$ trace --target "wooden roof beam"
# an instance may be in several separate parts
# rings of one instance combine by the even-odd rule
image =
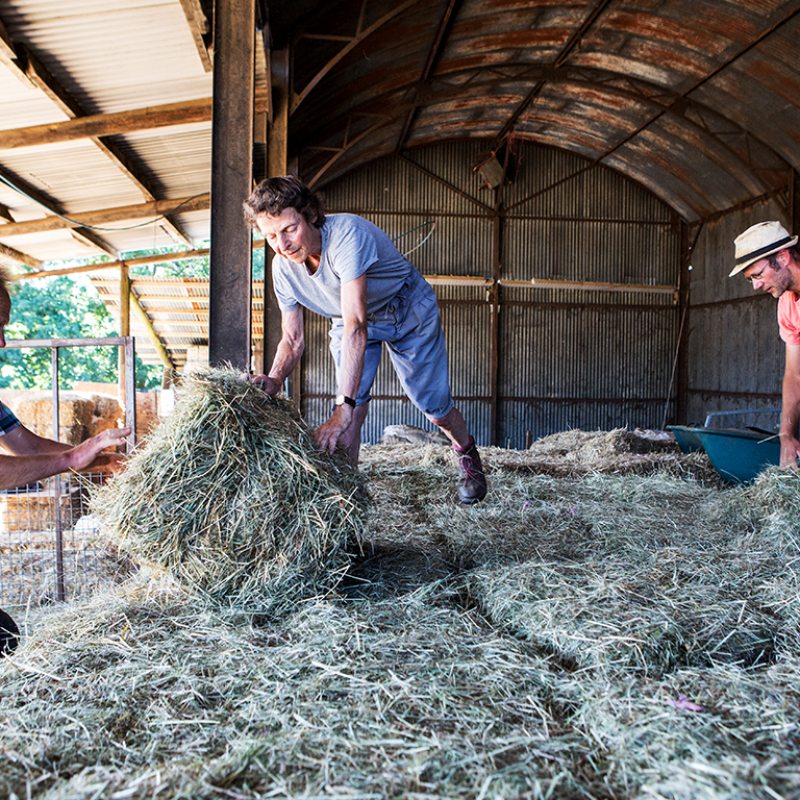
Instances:
[[[166,127],[211,121],[212,98],[204,98],[107,114],[89,115],[61,122],[0,131],[0,150],[8,150],[26,147],[155,129]]]
[[[199,0],[180,0],[193,39],[205,72],[211,72],[213,67],[213,32],[211,24],[204,11]]]
[[[175,366],[170,356],[159,335],[155,329],[152,322],[143,308],[139,298],[131,291],[130,298],[130,306],[139,321],[144,327],[147,333],[151,343],[164,365],[173,370]]]
[[[41,261],[31,256],[6,245],[0,244],[0,257],[7,259],[37,270],[41,268]]]
[[[3,21],[0,18],[0,63],[4,64],[10,72],[29,88],[34,88],[25,74],[18,61],[18,55],[15,46],[10,37]]]
[[[0,169],[0,178],[10,187],[15,189],[23,196],[41,206],[43,210],[49,214],[56,215],[61,213],[61,206],[51,198],[14,174]],[[61,225],[57,227],[72,227],[84,245],[112,255],[116,258],[116,251],[99,237],[83,228],[84,223],[68,226]],[[12,226],[21,223],[12,222],[5,224],[0,224],[0,238],[10,235],[5,232]],[[59,220],[58,216],[51,216],[43,220],[34,222],[45,222],[49,220]]]
[[[76,100],[71,96],[39,61],[35,54],[24,44],[12,42],[1,19],[0,22],[0,59],[5,53],[4,63],[31,88],[37,89],[43,93],[70,119],[83,118],[87,116]],[[91,137],[93,142],[142,193],[145,199],[151,201],[157,198],[147,185],[143,177],[139,175],[121,151],[111,142],[98,137]],[[174,241],[190,246],[191,242],[186,234],[168,220],[164,220],[163,228]],[[110,248],[105,244],[101,249],[106,252],[110,252]]]
[[[80,244],[93,250],[99,250],[114,258],[118,258],[118,251],[108,243],[98,234],[82,226],[76,226],[70,230],[71,237]]]
[[[141,204],[73,214],[67,219],[58,215],[39,220],[32,220],[0,225],[0,239],[37,232],[68,229],[78,229],[84,226],[102,226],[116,222],[125,222],[157,217],[172,213],[209,210],[210,204],[210,196],[208,192],[197,196],[158,201]]]
[[[82,108],[56,80],[27,47],[18,45],[17,47],[24,65],[25,73],[34,85],[39,89],[67,116],[72,119],[84,118],[87,116]],[[112,141],[102,137],[91,137],[91,141],[136,187],[147,201],[156,201],[156,196],[146,181],[129,162],[127,158]],[[179,227],[166,218],[161,225],[165,231],[176,243],[191,247],[192,243],[189,238]]]

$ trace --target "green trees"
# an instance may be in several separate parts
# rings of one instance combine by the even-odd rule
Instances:
[[[10,324],[6,328],[6,339],[98,338],[118,335],[117,324],[86,280],[61,276],[27,281],[20,281],[11,287],[12,308]],[[64,348],[59,351],[59,384],[62,389],[69,389],[78,381],[116,382],[118,373],[118,348],[110,347]],[[0,354],[0,388],[27,389],[49,389],[51,385],[51,350],[47,348],[25,348],[21,349],[7,349]],[[161,368],[147,367],[137,358],[137,388],[144,389],[160,385]]]

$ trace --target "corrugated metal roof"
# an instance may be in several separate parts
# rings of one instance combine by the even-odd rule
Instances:
[[[765,195],[788,204],[788,180],[800,156],[800,0],[663,0],[655,4],[633,0],[295,0],[257,0],[268,9],[269,35],[257,37],[256,86],[262,107],[267,85],[267,47],[291,50],[289,150],[303,178],[320,188],[371,162],[396,154],[423,161],[434,144],[456,140],[475,141],[477,150],[492,150],[519,139],[557,149],[612,168],[646,188],[688,222],[697,222]],[[59,124],[77,116],[112,114],[209,99],[213,89],[208,54],[178,0],[0,0],[0,132]],[[197,121],[111,135],[100,142],[87,138],[33,146],[0,147],[0,180],[0,200],[0,245],[16,250],[0,258],[37,262],[147,250],[183,240],[188,247],[209,239],[209,210],[180,210],[167,222],[138,219],[69,230],[2,235],[5,223],[161,201],[178,201],[210,191],[211,123],[208,112]],[[210,16],[211,0],[196,0],[195,6]]]
[[[146,313],[160,341],[164,345],[174,368],[181,368],[186,362],[188,348],[193,345],[200,346],[208,343],[209,283],[206,279],[182,277],[155,277],[131,278],[131,294]],[[118,273],[113,269],[101,274],[90,275],[90,280],[109,311],[115,317],[119,317],[120,283]],[[153,339],[152,331],[147,328],[139,315],[131,314],[131,334],[136,338],[136,350],[145,363],[162,363]],[[252,330],[254,338],[260,338],[263,334],[263,282],[254,282],[252,308]]]

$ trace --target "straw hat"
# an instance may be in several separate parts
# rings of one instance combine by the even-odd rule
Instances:
[[[798,240],[797,236],[792,237],[778,221],[770,221],[753,225],[735,239],[735,266],[729,275],[729,278],[737,274],[756,261],[795,245]]]

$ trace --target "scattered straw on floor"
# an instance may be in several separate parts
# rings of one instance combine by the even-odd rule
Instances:
[[[537,455],[483,449],[491,492],[479,506],[463,507],[453,500],[455,465],[447,447],[365,448],[363,467],[374,502],[367,515],[365,551],[335,595],[300,605],[280,620],[212,603],[188,587],[141,572],[117,590],[38,619],[19,619],[25,640],[13,657],[0,662],[0,794],[46,800],[105,798],[227,798],[535,800],[719,800],[800,797],[800,530],[800,474],[771,469],[750,486],[718,486],[706,481],[699,461],[645,473],[595,470],[536,473]]]
[[[357,473],[341,455],[333,459],[313,448],[312,433],[287,400],[270,398],[234,371],[221,369],[191,374],[179,387],[179,401],[173,413],[157,428],[119,476],[92,499],[92,508],[126,553],[164,568],[184,583],[221,602],[276,613],[300,600],[331,590],[349,563],[348,549],[353,549],[362,523],[364,502]]]

